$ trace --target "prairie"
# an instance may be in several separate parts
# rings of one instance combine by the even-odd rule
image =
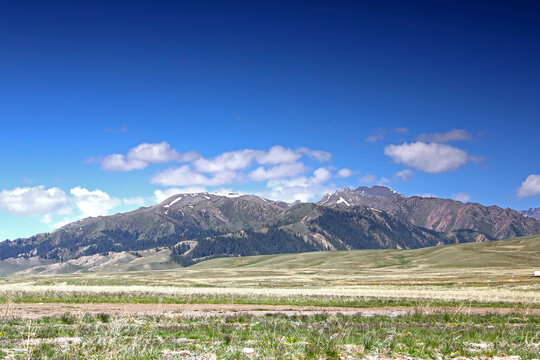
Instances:
[[[162,359],[384,359],[396,358],[407,359],[455,358],[468,359],[507,358],[512,360],[537,358],[540,348],[540,279],[532,276],[540,261],[540,236],[483,243],[463,244],[411,250],[376,250],[310,253],[213,259],[185,268],[144,271],[9,276],[0,279],[0,358],[19,359],[81,359],[85,358]]]

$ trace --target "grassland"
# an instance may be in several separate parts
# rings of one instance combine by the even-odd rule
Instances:
[[[362,306],[377,303],[410,305],[415,302],[445,304],[467,303],[473,305],[540,307],[540,279],[532,277],[533,272],[540,263],[540,236],[484,243],[463,244],[411,250],[377,250],[338,252],[327,252],[214,259],[190,267],[169,270],[116,273],[92,273],[57,275],[16,276],[5,278],[8,282],[0,285],[0,300],[20,302],[84,302],[174,302],[178,303],[201,302],[296,304],[340,306]]]
[[[476,316],[457,314],[432,315],[382,316],[367,317],[320,314],[309,316],[295,316],[271,315],[260,317],[241,315],[200,318],[134,317],[116,317],[105,314],[77,316],[66,314],[58,317],[47,317],[32,322],[21,319],[10,319],[0,324],[0,356],[12,358],[85,359],[249,359],[253,358],[272,359],[341,359],[380,358],[405,358],[409,356],[417,358],[484,358],[498,355],[524,359],[534,359],[540,350],[539,337],[540,316]]]
[[[540,236],[485,243],[463,244],[414,250],[382,250],[312,253],[214,259],[191,267],[154,271],[18,276],[3,278],[0,287],[0,358],[107,358],[146,359],[161,358],[206,359],[261,358],[275,359],[312,358],[389,358],[409,356],[420,358],[487,358],[497,356],[519,356],[524,359],[538,358],[540,347],[539,333],[540,279],[531,276],[540,264]],[[129,304],[230,304],[227,311],[214,311],[193,317],[184,312],[162,312],[152,316],[131,312],[52,314],[31,317],[24,314],[24,303],[58,303],[65,310],[76,304],[94,303]],[[250,304],[254,306],[287,305],[323,307],[323,311],[288,314],[271,312],[261,317],[244,312],[239,304]],[[384,312],[373,314],[323,313],[329,306],[348,308],[408,307],[409,313]],[[479,307],[507,308],[498,314],[466,311]],[[9,308],[14,302],[23,306],[18,316],[10,315]],[[446,307],[442,313],[423,311],[435,307]]]

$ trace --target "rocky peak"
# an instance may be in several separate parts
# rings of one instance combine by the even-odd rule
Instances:
[[[345,188],[338,190],[332,194],[327,194],[317,203],[320,205],[329,206],[342,204],[346,206],[353,206],[362,205],[371,206],[373,201],[392,201],[392,200],[404,198],[403,195],[386,186],[375,185],[371,187],[361,186],[355,189],[351,188]]]

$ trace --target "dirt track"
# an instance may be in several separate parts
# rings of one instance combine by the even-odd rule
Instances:
[[[376,315],[385,315],[396,316],[419,312],[424,313],[433,313],[458,312],[470,314],[507,314],[511,313],[530,314],[540,314],[540,309],[485,308],[417,307],[381,307],[359,308],[337,307],[298,306],[288,305],[251,305],[229,304],[124,304],[120,303],[112,304],[105,303],[101,304],[35,303],[17,303],[13,304],[0,304],[0,320],[7,317],[36,318],[60,315],[64,313],[79,314],[90,314],[105,313],[123,315],[159,315],[171,317],[198,317],[221,316],[244,314],[263,316],[267,314],[302,315],[308,315],[324,313],[371,316]]]

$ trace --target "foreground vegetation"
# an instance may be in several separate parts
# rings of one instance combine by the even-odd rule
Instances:
[[[89,358],[134,359],[180,358],[187,359],[247,359],[252,358],[297,359],[357,359],[370,355],[397,357],[404,355],[422,358],[434,358],[516,356],[526,359],[536,358],[540,350],[539,326],[540,316],[506,315],[493,315],[475,316],[456,313],[438,315],[378,316],[368,317],[322,314],[307,316],[293,316],[273,315],[259,316],[233,315],[192,319],[179,317],[121,317],[104,314],[77,316],[66,314],[59,317],[48,317],[37,320],[5,319],[0,323],[0,357],[43,359],[85,359]]]

